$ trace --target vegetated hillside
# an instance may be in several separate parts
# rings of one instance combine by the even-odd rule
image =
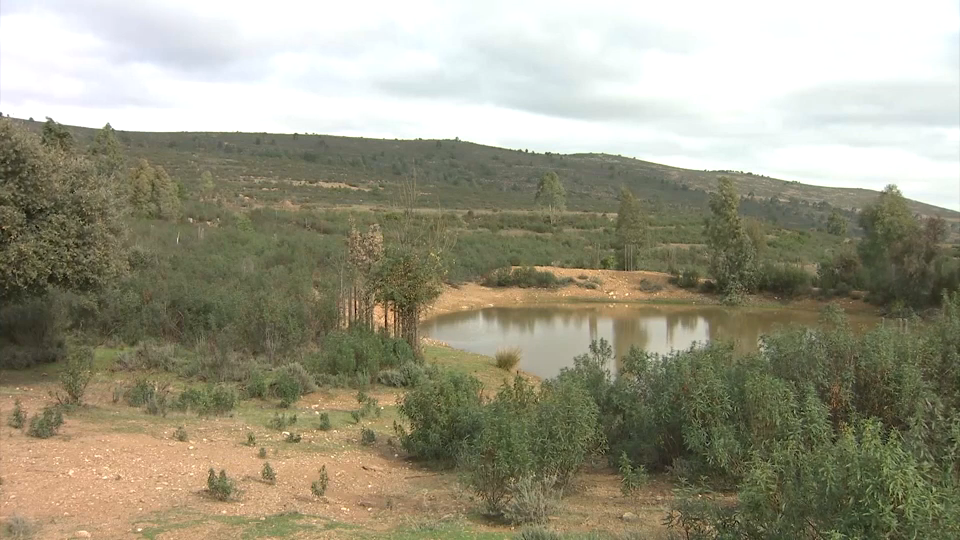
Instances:
[[[718,175],[730,176],[743,197],[742,212],[784,226],[804,228],[821,226],[832,208],[842,209],[850,216],[878,196],[874,190],[820,187],[734,171],[695,171],[606,154],[552,154],[498,148],[454,140],[393,140],[306,134],[151,132],[119,132],[129,157],[143,157],[164,167],[188,188],[208,169],[216,177],[219,193],[265,204],[285,202],[323,206],[348,204],[389,205],[396,202],[403,183],[416,173],[420,205],[453,209],[530,209],[538,178],[547,170],[557,171],[566,187],[568,209],[604,212],[616,211],[616,194],[622,184],[630,188],[645,204],[649,213],[656,214],[686,208],[705,209],[709,191],[715,188]],[[911,209],[920,214],[941,216],[952,221],[960,220],[960,213],[911,200]],[[68,127],[81,145],[92,142],[96,129]],[[43,123],[24,121],[30,128],[39,131]]]

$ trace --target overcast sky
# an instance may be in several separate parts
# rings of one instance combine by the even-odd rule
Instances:
[[[879,188],[894,182],[910,197],[960,211],[960,3],[956,0],[811,0],[787,3],[762,0],[622,2],[420,1],[361,2],[206,0],[0,0],[0,111],[24,118],[51,116],[62,123],[98,127],[108,121],[121,130],[310,132],[392,138],[454,138],[505,147],[558,152],[604,152],[697,169],[736,169],[822,185]]]

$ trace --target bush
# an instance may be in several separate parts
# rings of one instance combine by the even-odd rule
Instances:
[[[796,296],[810,292],[812,278],[808,273],[798,266],[780,264],[766,263],[761,267],[758,285],[759,290],[790,297]]]
[[[598,406],[582,386],[567,380],[544,381],[536,405],[534,422],[531,429],[533,439],[533,449],[536,456],[536,472],[540,478],[553,478],[562,489],[579,469],[589,453],[599,447],[598,428]]]
[[[501,268],[494,271],[484,278],[482,285],[489,287],[509,287],[532,288],[556,288],[574,282],[569,278],[561,279],[551,272],[539,270],[533,267],[520,267],[518,268]]]
[[[268,381],[265,375],[260,371],[254,371],[248,378],[243,388],[244,396],[248,399],[256,398],[265,399],[269,396],[269,390]]]
[[[409,420],[409,431],[397,423],[395,428],[403,448],[412,455],[421,459],[445,461],[449,462],[457,458],[463,448],[477,433],[481,426],[480,381],[469,375],[445,371],[419,385],[404,395],[398,409],[399,413]]]
[[[521,359],[522,351],[519,347],[515,347],[511,348],[498,350],[495,355],[495,362],[498,368],[509,371],[513,370],[519,363]]]
[[[506,521],[514,525],[533,524],[545,524],[556,506],[557,495],[554,490],[554,481],[550,478],[536,478],[532,476],[523,476],[511,486],[511,498],[504,508],[503,516]]]
[[[258,457],[261,459],[265,459],[267,456],[267,451],[265,447],[260,447],[260,448],[258,452]]]
[[[316,497],[324,496],[329,484],[329,477],[325,465],[323,465],[319,471],[319,478],[311,483],[311,492]]]
[[[701,278],[700,273],[695,269],[684,269],[674,274],[670,279],[671,283],[681,288],[688,289],[695,289],[699,287]]]
[[[16,398],[13,410],[8,421],[9,426],[15,429],[22,429],[26,423],[27,417],[26,410],[23,408],[20,400]]]
[[[205,388],[194,388],[188,389],[181,393],[174,405],[180,411],[193,410],[200,416],[222,416],[233,410],[237,401],[237,393],[234,387],[222,384],[210,385]]]
[[[563,536],[556,532],[551,531],[540,526],[535,526],[531,527],[528,527],[521,530],[516,537],[517,540],[563,540]]]
[[[252,432],[248,432],[247,435],[245,445],[249,446],[251,447],[256,446],[256,437],[254,433]]]
[[[63,323],[58,304],[53,297],[32,300],[19,304],[5,303],[0,312],[0,369],[24,369],[35,365],[57,362],[64,358],[66,353],[66,344],[63,335]]]
[[[34,522],[18,514],[14,514],[8,518],[4,523],[3,529],[5,538],[10,538],[16,540],[26,540],[32,538],[36,533],[38,528]]]
[[[369,445],[373,445],[376,441],[376,433],[372,430],[365,427],[361,429],[361,444],[369,446]]]
[[[63,417],[59,407],[48,407],[44,408],[41,413],[32,417],[30,423],[27,434],[33,437],[44,439],[52,437],[56,435],[63,423]]]
[[[270,462],[265,462],[262,468],[261,473],[261,479],[265,482],[272,485],[276,483],[276,474],[269,463]]]
[[[301,390],[303,394],[311,393],[317,390],[316,382],[313,377],[300,362],[293,362],[284,365],[277,369],[277,374],[286,374],[291,376],[298,381]]]
[[[329,414],[326,412],[322,412],[320,416],[318,427],[321,431],[326,431],[331,430],[332,426]]]
[[[303,392],[300,381],[292,374],[287,371],[281,371],[276,374],[271,382],[270,387],[271,394],[280,399],[280,407],[285,408],[289,407],[299,399]]]
[[[137,379],[132,387],[126,392],[126,400],[129,405],[135,407],[144,406],[155,393],[156,389],[155,384],[150,381],[143,379]]]
[[[66,394],[65,398],[58,395],[58,399],[62,404],[73,405],[81,404],[86,389],[93,375],[93,368],[94,352],[88,346],[69,350],[66,365],[60,376],[60,384]]]
[[[299,443],[302,439],[302,434],[291,432],[286,435],[285,442],[290,443]]]
[[[654,282],[644,278],[640,282],[638,286],[638,290],[642,292],[650,293],[661,292],[664,288],[661,284]]]
[[[235,484],[227,475],[222,468],[218,476],[214,469],[210,467],[207,482],[207,491],[210,496],[219,501],[225,501],[229,500],[235,496],[236,492]]]
[[[432,370],[419,363],[412,362],[408,362],[401,365],[399,369],[389,369],[380,371],[377,376],[378,382],[386,386],[399,387],[413,387],[418,385],[431,376]]]
[[[267,427],[278,431],[282,431],[297,422],[297,415],[293,414],[288,417],[285,413],[281,414],[276,414],[267,422]]]
[[[626,452],[621,452],[618,469],[621,479],[621,491],[623,495],[627,496],[637,493],[647,482],[647,475],[645,470],[642,465],[634,467],[627,456]]]
[[[355,378],[352,383],[363,387],[383,369],[399,369],[406,364],[419,362],[414,353],[405,341],[369,331],[353,329],[354,330],[332,332],[323,339],[320,353],[312,355],[304,359],[306,370],[328,383],[336,381],[328,377],[346,376]],[[348,386],[336,382],[337,386]]]

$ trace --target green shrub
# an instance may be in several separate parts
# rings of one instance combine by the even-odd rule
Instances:
[[[274,375],[270,385],[271,394],[280,399],[280,406],[284,408],[288,408],[299,399],[303,392],[300,382],[294,375],[287,371],[280,371]]]
[[[398,408],[399,413],[408,420],[409,429],[397,424],[395,428],[403,448],[417,458],[430,460],[451,461],[457,458],[463,448],[477,433],[481,426],[480,382],[472,376],[453,372],[440,372],[436,377],[425,381],[405,394]]]
[[[810,292],[812,277],[800,267],[791,265],[767,263],[761,267],[758,285],[759,290],[790,297],[796,296]]]
[[[302,393],[306,394],[314,392],[318,389],[314,378],[300,362],[292,362],[282,366],[276,370],[278,374],[286,373],[296,379],[299,383]]]
[[[290,443],[299,443],[302,439],[302,434],[291,432],[286,435],[285,442]]]
[[[278,431],[282,431],[297,422],[297,415],[293,414],[288,417],[285,413],[281,414],[275,413],[273,417],[267,422],[267,427]]]
[[[183,426],[179,426],[175,431],[173,436],[175,440],[182,442],[188,441],[188,436],[187,432]]]
[[[248,432],[247,435],[245,445],[249,446],[251,447],[256,446],[256,437],[254,433],[252,432]]]
[[[509,371],[513,370],[520,362],[522,355],[522,350],[518,347],[511,348],[498,350],[495,355],[495,363],[498,368]]]
[[[208,389],[209,403],[205,413],[217,416],[225,415],[234,409],[237,401],[237,393],[234,387],[220,384]]]
[[[319,471],[319,478],[311,483],[311,493],[316,497],[324,496],[329,484],[329,478],[325,465],[323,465]]]
[[[523,529],[516,535],[516,540],[563,540],[563,536],[556,532],[551,531],[540,526],[531,526]]]
[[[260,371],[253,371],[244,385],[243,389],[245,397],[249,399],[255,398],[266,399],[269,394],[269,390],[268,381],[265,375]]]
[[[627,496],[637,493],[647,482],[647,475],[645,470],[642,465],[634,467],[627,456],[626,452],[621,452],[618,469],[621,481],[621,491],[623,495]]]
[[[320,353],[312,355],[304,359],[306,369],[325,383],[336,382],[328,376],[342,376],[353,377],[352,384],[363,387],[383,369],[397,369],[405,364],[419,362],[412,350],[405,341],[369,331],[352,329],[353,330],[332,332],[323,339]],[[337,386],[348,386],[345,384],[333,384]]]
[[[260,448],[258,452],[258,457],[261,459],[265,459],[267,456],[267,451],[265,447],[260,447]]]
[[[276,483],[276,474],[269,462],[265,462],[262,468],[261,473],[261,479],[265,482],[272,485]]]
[[[166,383],[161,386],[156,387],[154,391],[149,395],[145,404],[145,412],[152,415],[165,417],[167,413],[169,394],[169,383]]]
[[[207,482],[207,491],[210,496],[219,501],[228,501],[236,495],[236,488],[234,483],[227,475],[225,470],[221,470],[218,476],[214,469],[210,467]]]
[[[44,439],[52,437],[56,435],[63,423],[63,417],[59,407],[48,407],[44,408],[40,414],[36,414],[31,418],[27,434],[33,437]]]
[[[329,431],[332,427],[332,426],[329,414],[326,412],[320,413],[318,428],[322,431]]]
[[[27,540],[34,537],[39,527],[34,522],[27,518],[18,514],[13,514],[6,519],[3,525],[4,538],[10,538],[16,540]]]
[[[560,487],[564,487],[579,469],[589,453],[598,448],[599,444],[598,422],[599,412],[596,403],[581,385],[565,380],[545,381],[541,388],[535,410],[535,416],[531,431],[534,439],[533,448],[536,458],[536,471],[539,478],[553,478]]]
[[[552,478],[537,478],[528,475],[522,477],[511,486],[511,495],[509,501],[504,505],[503,516],[506,521],[514,525],[535,524],[545,524],[556,506],[557,496],[553,487],[555,482]]]
[[[6,302],[0,309],[0,369],[24,369],[35,365],[52,363],[62,360],[66,354],[66,343],[64,337],[64,323],[59,304],[53,296],[35,299],[18,304]]]
[[[155,384],[150,381],[143,379],[137,379],[132,387],[126,392],[126,400],[129,405],[135,407],[144,406],[155,393]]]
[[[697,289],[700,285],[701,275],[697,269],[683,269],[673,275],[670,279],[671,283],[681,288],[688,289]]]
[[[518,268],[500,268],[487,275],[482,282],[483,286],[492,287],[548,288],[556,288],[574,282],[569,278],[561,279],[551,272],[538,270],[533,267],[520,267]]]
[[[369,446],[369,445],[373,445],[376,441],[376,433],[371,429],[364,427],[361,430],[361,444]]]
[[[22,429],[26,423],[27,417],[26,410],[23,408],[20,399],[15,399],[14,407],[9,418],[8,423],[9,426],[15,429]]]
[[[400,387],[412,387],[417,385],[432,375],[431,369],[426,367],[422,364],[414,362],[406,362],[397,369],[388,369],[380,371],[377,376],[377,381],[385,386]]]
[[[66,394],[64,398],[58,395],[58,399],[61,403],[69,405],[77,405],[81,403],[87,387],[93,376],[93,368],[94,352],[90,347],[71,348],[68,354],[66,365],[60,376],[60,384]]]

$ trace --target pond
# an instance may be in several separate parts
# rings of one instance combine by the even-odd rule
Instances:
[[[586,352],[592,340],[603,338],[609,341],[618,359],[626,354],[632,345],[653,353],[668,353],[712,340],[732,340],[740,352],[756,350],[761,336],[788,324],[816,325],[819,316],[818,312],[783,309],[728,308],[717,306],[662,306],[615,304],[600,305],[569,305],[510,307],[494,307],[442,315],[424,321],[420,329],[424,336],[445,342],[454,348],[492,356],[500,348],[519,347],[523,353],[520,368],[541,377],[554,377],[563,367],[573,366],[573,357]],[[851,322],[859,326],[877,320],[869,317],[851,317]]]

